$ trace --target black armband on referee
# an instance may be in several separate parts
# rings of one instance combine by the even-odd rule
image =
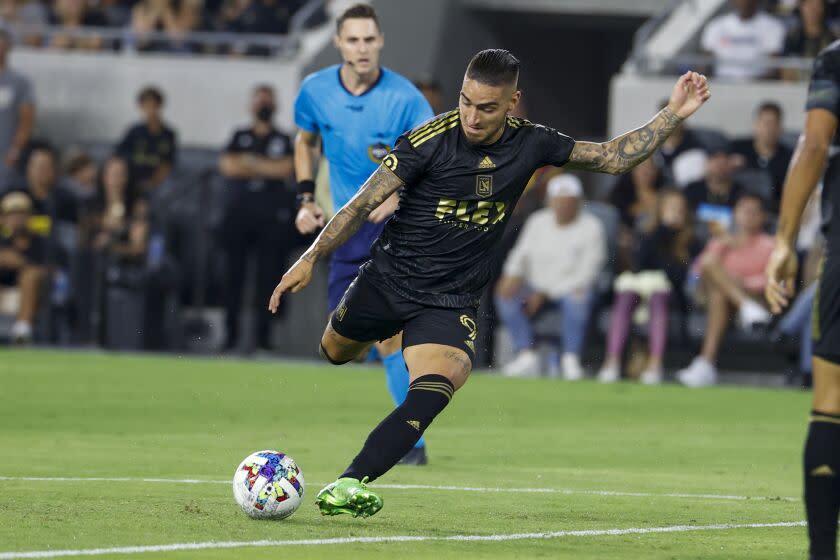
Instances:
[[[314,180],[307,179],[305,180],[298,181],[297,185],[297,189],[298,195],[311,194],[315,193],[315,184]]]

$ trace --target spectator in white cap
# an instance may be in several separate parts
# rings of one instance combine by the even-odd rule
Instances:
[[[596,280],[606,261],[606,239],[601,221],[581,209],[583,189],[580,181],[576,176],[564,174],[551,179],[547,186],[547,207],[536,212],[526,221],[523,230],[505,263],[502,277],[496,287],[496,309],[502,321],[509,331],[516,351],[516,356],[503,370],[506,375],[515,376],[539,375],[541,368],[540,356],[536,349],[531,321],[547,304],[560,309],[562,319],[558,329],[561,333],[563,342],[561,369],[565,380],[576,380],[582,378],[584,374],[580,358],[584,342],[584,336],[592,308]]]

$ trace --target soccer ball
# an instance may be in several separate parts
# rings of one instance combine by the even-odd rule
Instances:
[[[233,493],[236,502],[246,514],[253,518],[283,519],[293,514],[301,504],[304,491],[304,479],[300,469],[291,457],[277,451],[265,450],[250,454],[240,464],[233,476]]]

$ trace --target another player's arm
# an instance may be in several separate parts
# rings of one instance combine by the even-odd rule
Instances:
[[[298,193],[301,198],[301,204],[295,222],[296,227],[300,233],[309,234],[324,226],[324,212],[314,201],[314,172],[319,155],[318,145],[319,133],[300,129],[296,135],[294,143],[294,166],[295,174],[298,185]]]
[[[621,174],[627,172],[654,153],[665,141],[683,120],[692,114],[711,97],[705,76],[694,72],[688,72],[679,78],[674,88],[668,105],[643,126],[603,143],[587,142],[576,142],[566,166],[572,168],[614,174]]]
[[[796,258],[795,243],[804,209],[824,171],[831,143],[837,130],[838,120],[834,113],[823,108],[816,108],[808,111],[803,136],[800,140],[794,153],[784,186],[775,248],[770,258],[767,269],[768,280],[765,290],[765,295],[773,313],[779,313],[787,305],[794,294],[794,285],[798,264]]]
[[[271,297],[269,303],[269,311],[276,312],[281,297],[287,291],[296,293],[305,287],[310,281],[314,264],[329,255],[356,233],[371,213],[404,184],[398,176],[384,165],[380,165],[351,200],[334,215],[309,248],[282,278]]]

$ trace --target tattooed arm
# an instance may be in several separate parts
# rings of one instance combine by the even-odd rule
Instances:
[[[310,283],[314,264],[334,251],[356,233],[372,211],[378,207],[404,184],[398,176],[384,165],[380,165],[351,200],[330,220],[311,246],[289,270],[283,277],[275,289],[269,301],[269,311],[276,313],[282,295],[287,291],[295,294]]]
[[[607,142],[600,143],[586,142],[576,142],[567,165],[571,168],[614,174],[621,174],[628,171],[655,152],[681,122],[696,111],[711,96],[705,76],[692,72],[688,72],[677,81],[667,106],[642,127],[624,134]]]
[[[313,264],[318,260],[330,254],[350,238],[361,226],[366,220],[369,214],[379,206],[403,185],[403,181],[385,166],[381,166],[372,174],[357,193],[328,223],[312,245],[301,258]]]

